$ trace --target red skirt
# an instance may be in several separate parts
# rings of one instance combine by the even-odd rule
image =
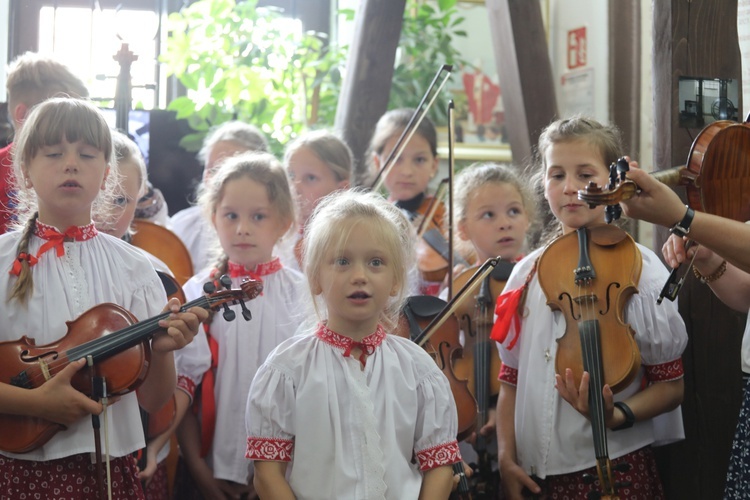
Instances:
[[[65,500],[94,499],[98,497],[99,487],[97,481],[96,466],[91,461],[90,454],[79,454],[55,460],[41,462],[15,459],[0,456],[0,498],[56,499]],[[143,499],[144,495],[139,481],[136,476],[136,463],[134,457],[128,456],[110,459],[110,470],[112,497],[118,499]]]
[[[617,493],[620,498],[631,500],[661,500],[665,498],[652,449],[650,447],[646,447],[611,461],[613,465],[624,462],[630,464],[629,470],[622,472],[614,472],[614,478],[617,483],[628,483],[629,485],[618,488]],[[584,475],[591,475],[597,477],[596,468],[591,468],[586,470],[568,474],[549,476],[544,480],[545,499],[568,500],[576,500],[585,499],[590,491],[599,491],[599,481],[589,484],[584,483]]]

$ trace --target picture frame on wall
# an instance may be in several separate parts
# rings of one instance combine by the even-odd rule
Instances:
[[[464,67],[454,67],[454,73],[448,88],[455,105],[455,135],[454,156],[455,160],[512,162],[512,155],[508,139],[505,112],[495,59],[487,9],[484,0],[459,0],[456,5],[464,19],[462,26],[471,36],[464,38],[456,39],[454,45],[468,62]],[[447,137],[447,124],[438,124],[439,140],[438,153],[446,157],[448,150]],[[541,2],[546,26],[548,17],[547,0],[537,0]]]

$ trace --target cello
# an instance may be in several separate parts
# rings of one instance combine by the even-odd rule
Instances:
[[[612,500],[619,499],[617,489],[624,485],[615,479],[614,473],[628,470],[629,464],[612,465],[608,454],[604,403],[602,391],[606,383],[616,393],[628,386],[634,379],[640,367],[640,354],[631,326],[623,321],[624,308],[629,298],[636,292],[642,266],[641,254],[633,239],[625,232],[615,226],[604,225],[591,228],[582,227],[555,240],[541,254],[538,265],[538,280],[551,309],[559,311],[564,315],[566,327],[565,334],[559,339],[555,364],[556,373],[564,377],[567,369],[572,370],[575,383],[579,387],[584,370],[590,374],[589,395],[589,410],[595,451],[597,478],[587,478],[599,483],[599,492],[593,491],[590,497]]]

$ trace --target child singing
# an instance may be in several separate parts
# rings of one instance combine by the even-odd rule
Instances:
[[[20,229],[1,236],[0,287],[4,296],[0,303],[0,315],[4,325],[0,337],[5,342],[26,335],[35,338],[37,346],[50,343],[66,335],[66,324],[97,304],[108,302],[120,305],[142,320],[157,316],[166,300],[164,290],[149,261],[136,249],[118,239],[97,231],[91,216],[108,213],[118,174],[107,122],[95,106],[82,100],[58,98],[43,102],[30,113],[15,143],[14,178]],[[0,407],[4,413],[40,418],[67,426],[42,446],[22,455],[0,451],[0,496],[7,498],[40,497],[49,498],[81,498],[94,496],[99,488],[91,455],[95,450],[91,418],[84,417],[102,412],[102,405],[71,387],[71,377],[84,366],[85,358],[73,362],[38,388],[27,390],[0,382]],[[131,453],[145,446],[138,405],[152,412],[159,408],[174,391],[176,378],[172,351],[188,344],[197,331],[199,323],[208,313],[196,307],[180,314],[176,299],[166,309],[174,312],[151,341],[151,358],[147,375],[137,394],[126,394],[106,412],[109,435],[105,437],[111,457],[111,487],[115,498],[139,498],[143,496]]]
[[[455,404],[446,378],[423,349],[407,339],[391,335],[402,303],[407,270],[412,265],[413,239],[407,218],[395,207],[376,194],[345,191],[328,196],[318,206],[305,231],[304,267],[321,321],[309,335],[301,335],[282,343],[268,358],[257,374],[247,400],[247,457],[255,461],[255,488],[262,498],[414,498],[431,499],[448,498],[453,483],[452,464],[460,460],[456,439],[457,419]],[[289,463],[292,471],[286,476]]]

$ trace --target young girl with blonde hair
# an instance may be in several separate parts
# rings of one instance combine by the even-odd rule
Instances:
[[[279,345],[259,370],[247,399],[246,425],[248,434],[246,456],[255,462],[255,487],[262,498],[414,498],[433,499],[448,498],[453,480],[452,464],[459,461],[456,408],[447,380],[430,356],[412,341],[392,334],[404,297],[407,271],[413,264],[413,232],[405,215],[377,194],[345,191],[330,195],[319,204],[305,230],[305,271],[321,322],[308,335],[299,335]]]

